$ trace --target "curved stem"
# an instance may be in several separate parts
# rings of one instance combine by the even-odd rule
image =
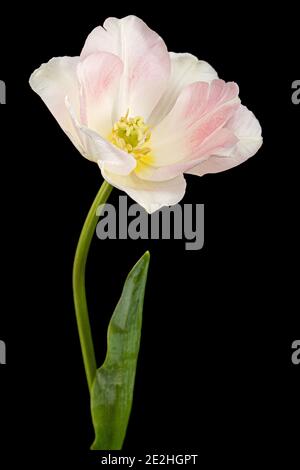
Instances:
[[[86,262],[91,242],[94,234],[98,219],[100,214],[96,215],[96,210],[100,204],[105,204],[112,190],[112,186],[108,183],[104,181],[90,209],[82,229],[76,250],[73,268],[73,292],[75,309],[78,329],[80,340],[83,359],[89,390],[91,389],[96,372],[96,362],[90,324],[87,305],[85,287],[85,272]]]

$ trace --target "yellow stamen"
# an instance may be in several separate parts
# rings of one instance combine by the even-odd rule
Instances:
[[[129,109],[125,116],[121,117],[119,121],[114,124],[112,131],[108,139],[117,147],[126,152],[131,154],[136,158],[137,162],[136,172],[140,171],[144,166],[149,164],[153,161],[153,157],[150,155],[151,151],[150,143],[151,135],[150,128],[144,122],[143,118],[139,116],[133,118],[129,118]]]

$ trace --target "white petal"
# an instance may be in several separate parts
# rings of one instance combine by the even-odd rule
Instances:
[[[152,111],[165,90],[170,72],[170,58],[166,47],[163,41],[158,34],[153,31],[140,19],[135,16],[128,16],[122,19],[112,18],[108,18],[105,22],[103,27],[96,27],[88,37],[81,54],[81,57],[85,57],[90,54],[99,51],[106,51],[116,55],[123,61],[124,69],[120,85],[119,104],[116,110],[115,120],[117,120],[129,110],[131,115],[140,115],[146,120]]]
[[[232,118],[228,123],[226,127],[235,134],[238,140],[237,144],[231,147],[230,149],[217,152],[204,162],[187,172],[188,173],[201,176],[207,173],[214,173],[224,171],[234,167],[242,163],[255,154],[262,145],[261,125],[252,112],[245,107],[241,105]]]
[[[103,176],[110,184],[126,192],[129,196],[143,207],[148,213],[152,213],[164,206],[171,206],[176,204],[184,197],[186,186],[186,182],[182,174],[181,175],[169,181],[159,182],[145,181],[140,179],[134,172],[127,176],[119,176],[106,170],[103,166],[99,165]]]
[[[132,155],[125,152],[113,145],[91,129],[86,128],[82,126],[79,130],[86,136],[86,146],[90,155],[92,155],[94,161],[98,163],[100,167],[104,168],[108,171],[114,172],[118,175],[128,175],[136,168],[136,160]]]
[[[157,124],[170,112],[183,88],[188,85],[198,81],[209,82],[219,77],[216,72],[207,62],[200,60],[191,54],[185,53],[174,53],[170,52],[171,66],[171,72],[167,87],[165,92],[155,108],[151,114],[148,122],[150,126],[154,127]]]
[[[109,171],[112,171],[119,175],[127,175],[135,169],[136,165],[136,161],[133,156],[119,149],[103,138],[95,131],[84,126],[78,121],[68,100],[66,102],[72,121],[84,149],[83,155],[90,160],[98,163],[99,166],[105,168]]]
[[[79,116],[79,86],[77,78],[76,69],[79,62],[79,57],[58,57],[52,59],[47,63],[41,65],[41,67],[34,71],[30,78],[29,84],[35,92],[40,96],[59,124],[79,150],[82,151],[80,142],[65,104],[65,98],[68,96],[76,115]]]

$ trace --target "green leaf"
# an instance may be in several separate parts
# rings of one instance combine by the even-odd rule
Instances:
[[[91,392],[91,406],[92,416],[96,437],[91,449],[96,450],[121,450],[125,436],[132,405],[133,393],[137,362],[140,344],[143,304],[150,255],[147,251],[133,268],[126,279],[121,297],[112,316],[108,329],[107,344],[107,354],[103,365],[97,371]]]

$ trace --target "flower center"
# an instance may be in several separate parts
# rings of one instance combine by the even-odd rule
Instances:
[[[126,115],[114,124],[109,140],[116,146],[127,153],[131,153],[141,163],[149,163],[149,159],[151,150],[149,146],[150,142],[151,134],[149,127],[145,123],[143,118],[139,116],[138,117],[128,118],[129,111],[127,111]]]

